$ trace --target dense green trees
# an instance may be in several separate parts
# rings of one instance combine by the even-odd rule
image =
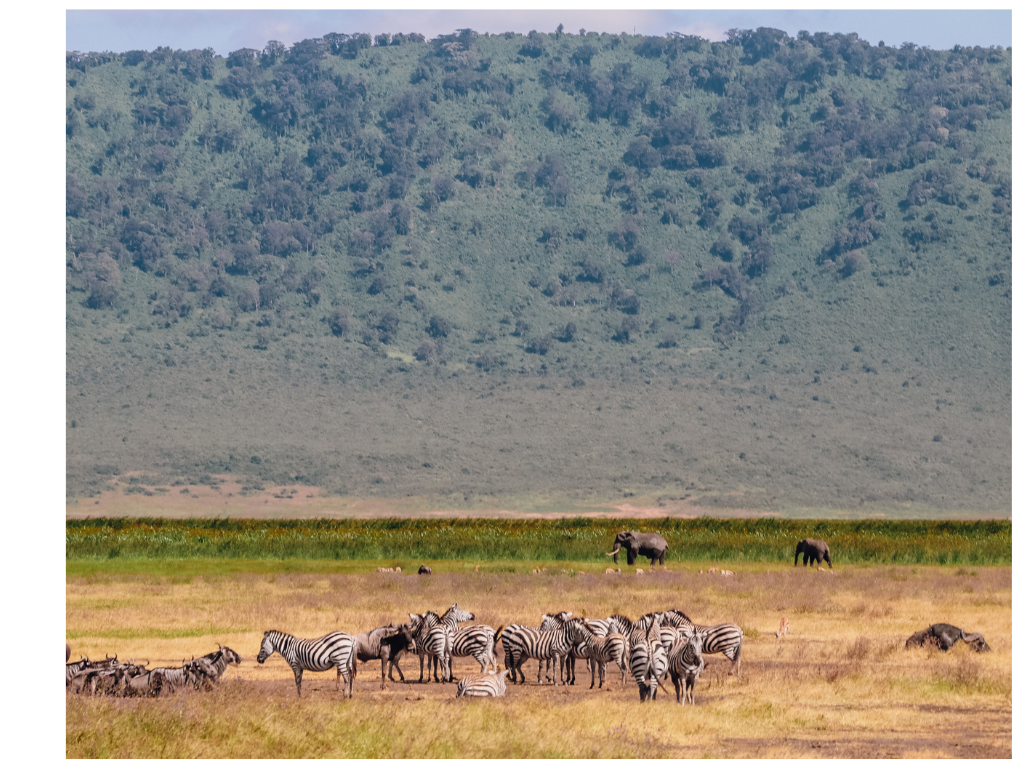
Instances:
[[[234,51],[224,60],[208,50],[67,54],[66,67],[68,322],[125,323],[207,340],[211,357],[288,349],[313,339],[381,361],[386,353],[427,377],[463,368],[497,377],[532,375],[540,369],[572,376],[661,365],[676,373],[703,365],[690,349],[728,350],[747,334],[792,338],[791,351],[813,336],[790,325],[825,328],[831,323],[811,320],[858,295],[887,308],[949,288],[998,314],[982,330],[1008,335],[1012,185],[1010,161],[1011,52],[960,46],[948,51],[871,44],[854,35],[733,29],[723,43],[682,35],[655,37],[585,33],[481,35],[466,28],[430,41],[415,33],[340,35]],[[838,360],[840,352],[814,348],[805,354]]]

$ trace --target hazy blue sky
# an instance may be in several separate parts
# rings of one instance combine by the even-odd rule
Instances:
[[[67,10],[66,15],[66,50],[120,52],[162,46],[184,49],[212,47],[221,56],[242,47],[261,49],[272,38],[287,44],[332,32],[419,32],[430,38],[467,26],[481,33],[553,31],[560,22],[569,31],[623,32],[659,35],[677,31],[720,41],[729,28],[753,29],[762,26],[782,29],[794,36],[799,30],[856,33],[873,44],[881,40],[895,46],[907,41],[937,49],[947,49],[956,44],[1011,47],[1011,10],[640,10],[636,11],[571,9],[551,11],[525,10],[287,10]]]

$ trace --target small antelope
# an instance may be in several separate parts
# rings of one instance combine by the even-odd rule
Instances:
[[[709,567],[708,571],[709,575],[711,573],[715,573],[719,570],[715,567]]]
[[[789,622],[788,618],[784,617],[780,620],[779,629],[775,634],[778,639],[785,635],[788,635],[789,626]]]
[[[386,567],[378,567],[378,572],[394,572],[394,568]]]
[[[643,575],[644,573],[645,572],[641,569],[637,569],[636,572],[637,575]]]
[[[610,568],[606,568],[605,573],[606,574],[613,574],[616,572],[615,569]]]
[[[475,566],[475,572],[479,572],[480,568],[480,566],[481,565],[477,564]]]
[[[396,566],[395,568],[395,572],[397,573],[401,573],[402,571],[402,570],[400,566]]]
[[[723,570],[719,573],[723,576],[733,576],[736,574],[730,570]]]

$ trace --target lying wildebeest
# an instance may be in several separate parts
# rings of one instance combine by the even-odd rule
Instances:
[[[431,575],[431,568],[425,565],[421,565],[418,570],[418,575]]]
[[[935,645],[943,651],[947,651],[957,642],[962,640],[977,652],[984,652],[992,650],[980,633],[968,633],[962,629],[946,623],[936,623],[926,629],[915,633],[906,641],[905,648],[918,647],[928,644]]]

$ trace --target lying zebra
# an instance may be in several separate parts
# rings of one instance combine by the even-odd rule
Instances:
[[[456,697],[497,697],[504,696],[507,690],[505,678],[510,670],[506,669],[500,673],[472,673],[461,679],[457,686]]]

